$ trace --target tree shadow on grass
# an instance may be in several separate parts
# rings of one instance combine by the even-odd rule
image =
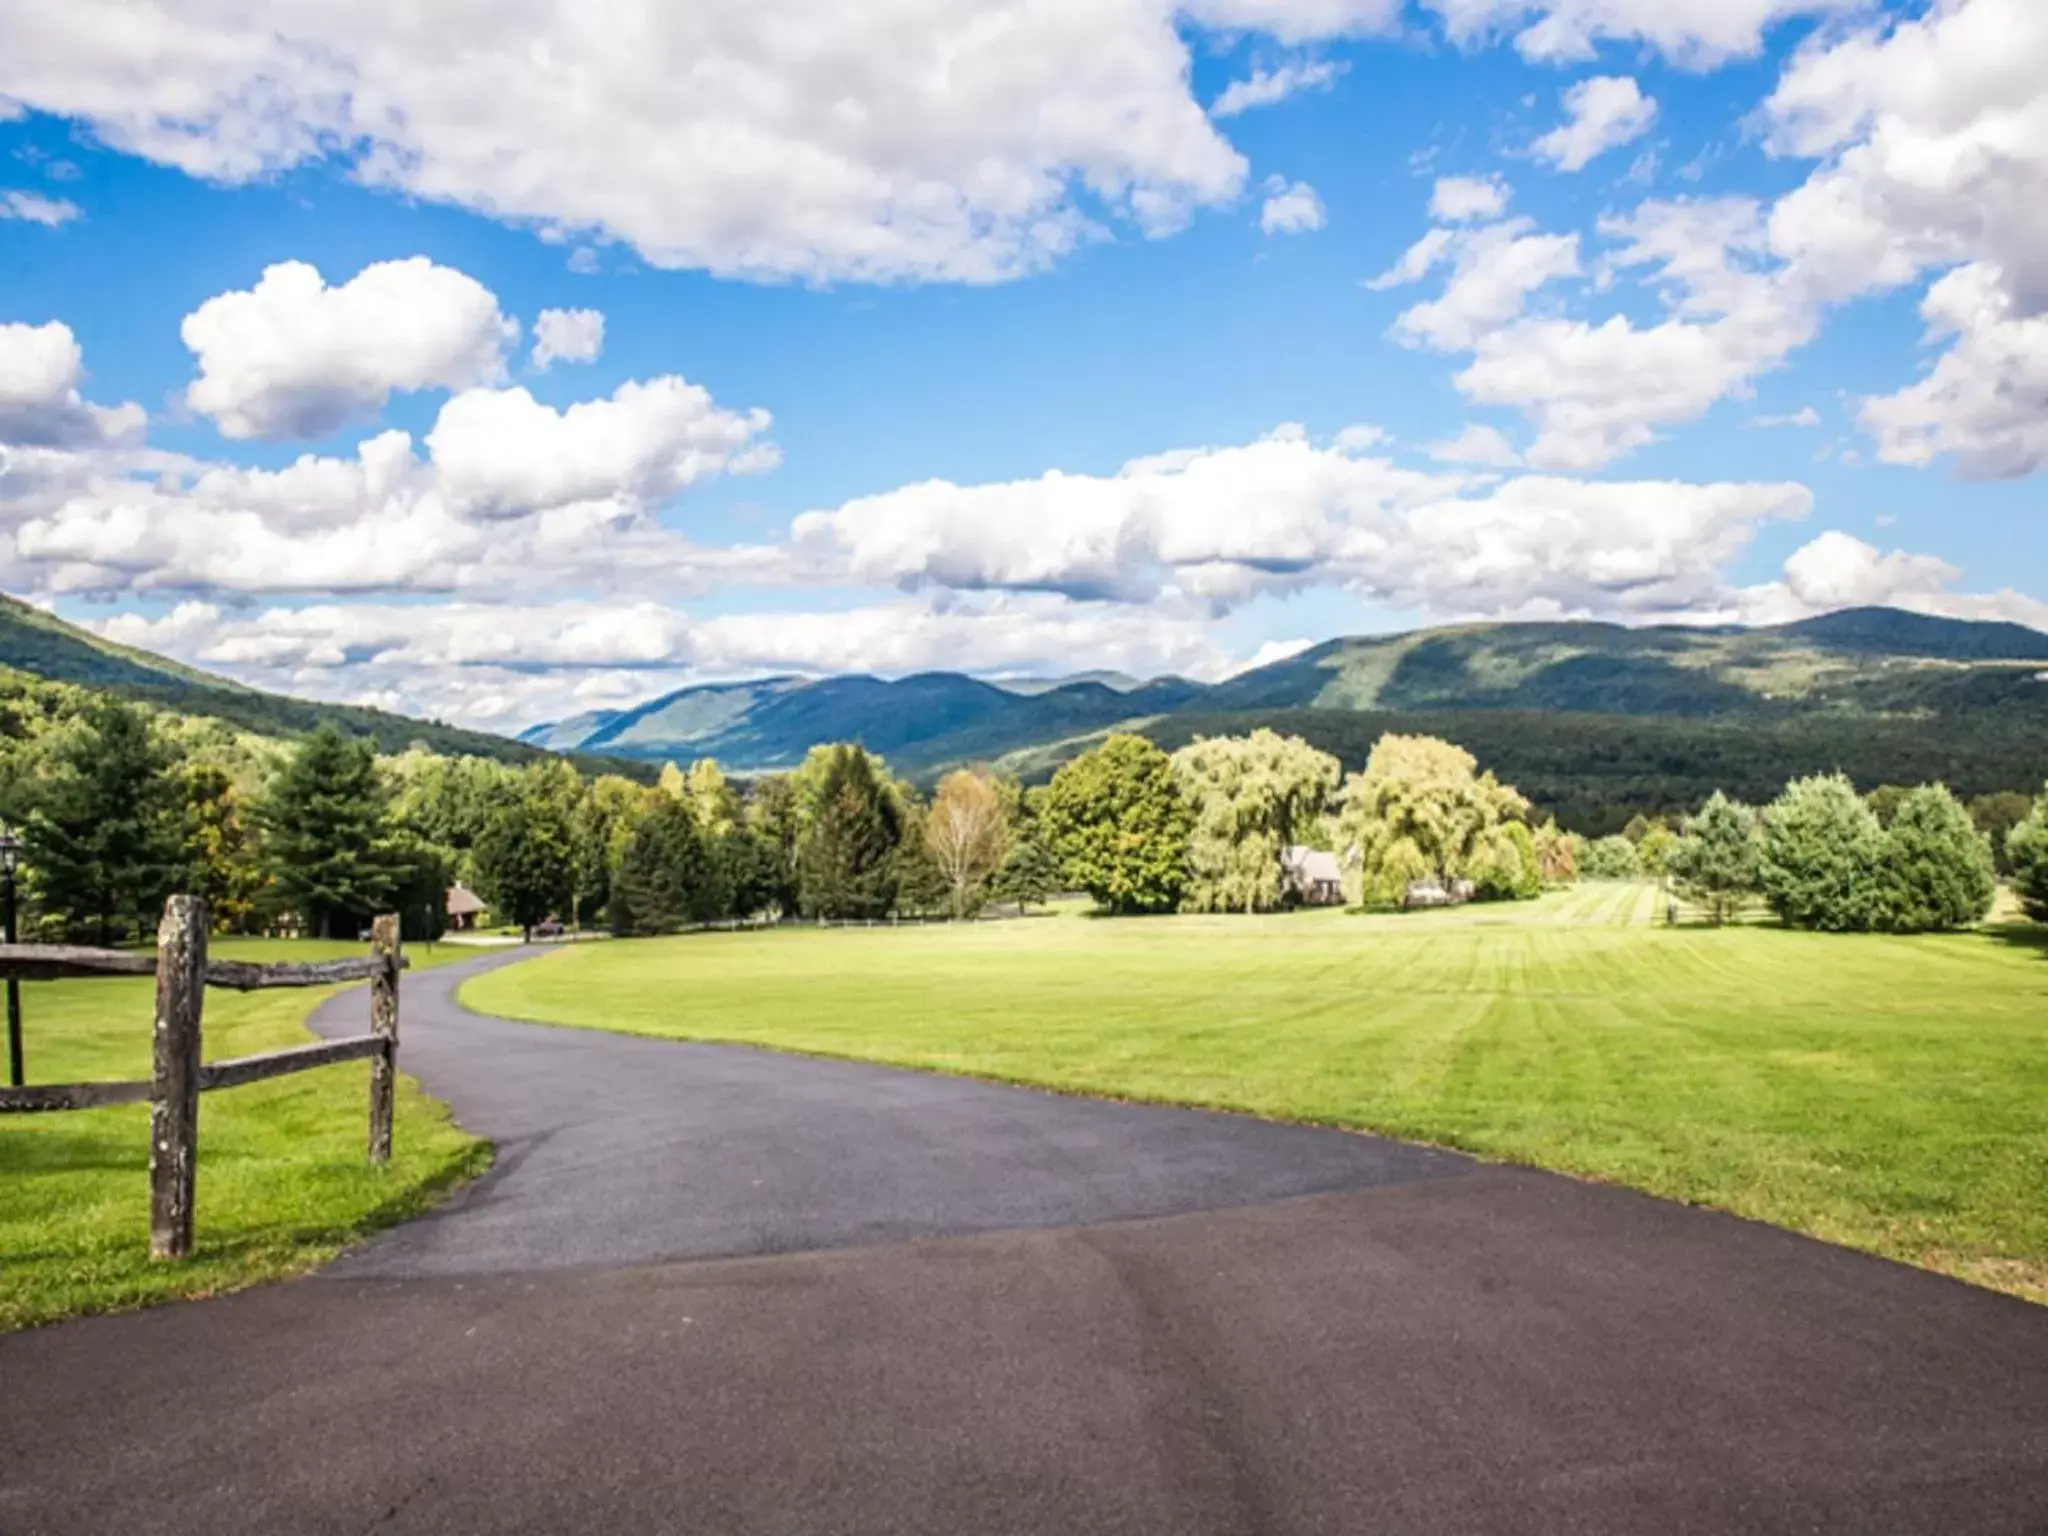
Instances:
[[[2021,920],[2007,920],[1985,925],[1982,931],[1987,937],[1999,943],[2032,952],[2038,958],[2048,962],[2048,925]]]

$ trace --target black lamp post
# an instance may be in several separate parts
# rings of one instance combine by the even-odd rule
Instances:
[[[21,845],[12,828],[0,821],[0,919],[4,919],[4,939],[9,946],[17,941],[16,867]],[[11,1085],[17,1087],[24,1085],[22,1029],[18,978],[10,974],[6,980],[8,1058]]]

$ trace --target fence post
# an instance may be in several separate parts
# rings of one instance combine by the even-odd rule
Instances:
[[[398,992],[400,943],[399,920],[394,914],[375,917],[372,928],[372,951],[387,962],[371,979],[371,1032],[383,1042],[383,1048],[370,1058],[369,1161],[377,1164],[386,1163],[391,1155],[398,1032]]]
[[[207,956],[208,910],[203,898],[174,894],[167,902],[159,925],[151,1119],[151,1255],[156,1260],[182,1259],[190,1254],[193,1242],[203,1010]]]

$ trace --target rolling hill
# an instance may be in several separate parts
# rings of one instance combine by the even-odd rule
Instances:
[[[1939,619],[1887,609],[1859,609],[1769,628],[1629,627],[1577,622],[1477,624],[1336,640],[1210,686],[1172,678],[1114,688],[1092,678],[1022,688],[939,672],[890,681],[868,677],[776,678],[684,688],[635,708],[534,727],[521,738],[531,744],[645,758],[712,756],[742,772],[788,767],[821,740],[859,740],[904,770],[920,774],[951,763],[1018,753],[1026,765],[1044,762],[1051,743],[1090,737],[1121,723],[1229,716],[1239,729],[1271,716],[1370,714],[1377,719],[1481,713],[1699,722],[1759,730],[1853,734],[1864,724],[1888,723],[1893,740],[1944,721],[1950,736],[2016,738],[2015,751],[2048,742],[2048,634],[2016,625]]]
[[[943,671],[900,678],[780,676],[686,687],[629,709],[593,712],[533,727],[517,740],[363,707],[319,704],[253,689],[98,637],[23,603],[0,597],[0,669],[99,690],[272,737],[290,737],[330,719],[394,752],[418,741],[437,751],[519,761],[554,752],[589,768],[649,776],[659,762],[711,756],[742,775],[790,767],[818,742],[857,739],[911,777],[928,781],[951,764],[992,760],[1034,782],[1114,728],[1137,730],[1168,746],[1265,725],[1304,737],[1355,768],[1384,730],[1422,731],[1458,741],[1578,831],[1608,831],[1630,812],[1691,806],[1715,787],[1759,799],[1792,774],[1841,768],[1863,785],[1942,779],[1963,794],[2038,787],[2048,776],[2048,634],[2018,625],[1947,620],[1884,609],[1852,609],[1773,628],[1633,628],[1588,622],[1474,624],[1332,641],[1213,685],[1097,672],[1050,680],[985,680]]]
[[[522,762],[540,755],[540,749],[505,737],[365,707],[316,703],[253,689],[148,652],[115,644],[11,597],[0,595],[0,666],[41,679],[98,690],[187,715],[216,719],[259,735],[285,738],[302,734],[331,719],[354,734],[373,738],[381,751],[396,753],[417,741],[438,752]]]

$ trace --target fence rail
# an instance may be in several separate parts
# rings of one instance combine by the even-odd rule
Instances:
[[[202,898],[178,895],[166,902],[155,954],[65,945],[0,945],[0,977],[35,980],[81,977],[154,975],[157,982],[152,1075],[149,1080],[77,1083],[0,1089],[0,1114],[62,1112],[148,1101],[150,1105],[151,1256],[171,1260],[190,1255],[193,1236],[199,1094],[363,1058],[371,1062],[368,1155],[373,1164],[388,1161],[391,1149],[398,1038],[398,977],[405,964],[395,915],[378,917],[373,924],[370,955],[328,961],[263,964],[207,958],[208,910]],[[202,1061],[204,990],[210,986],[245,992],[262,988],[328,985],[363,980],[371,981],[371,1033],[206,1064]]]
[[[47,980],[107,976],[154,976],[159,972],[157,954],[69,945],[17,944],[0,946],[0,979]],[[205,966],[205,985],[241,991],[267,988],[317,986],[372,979],[394,962],[380,953],[313,962],[259,963],[209,958]],[[401,956],[395,961],[401,968],[408,962]]]

